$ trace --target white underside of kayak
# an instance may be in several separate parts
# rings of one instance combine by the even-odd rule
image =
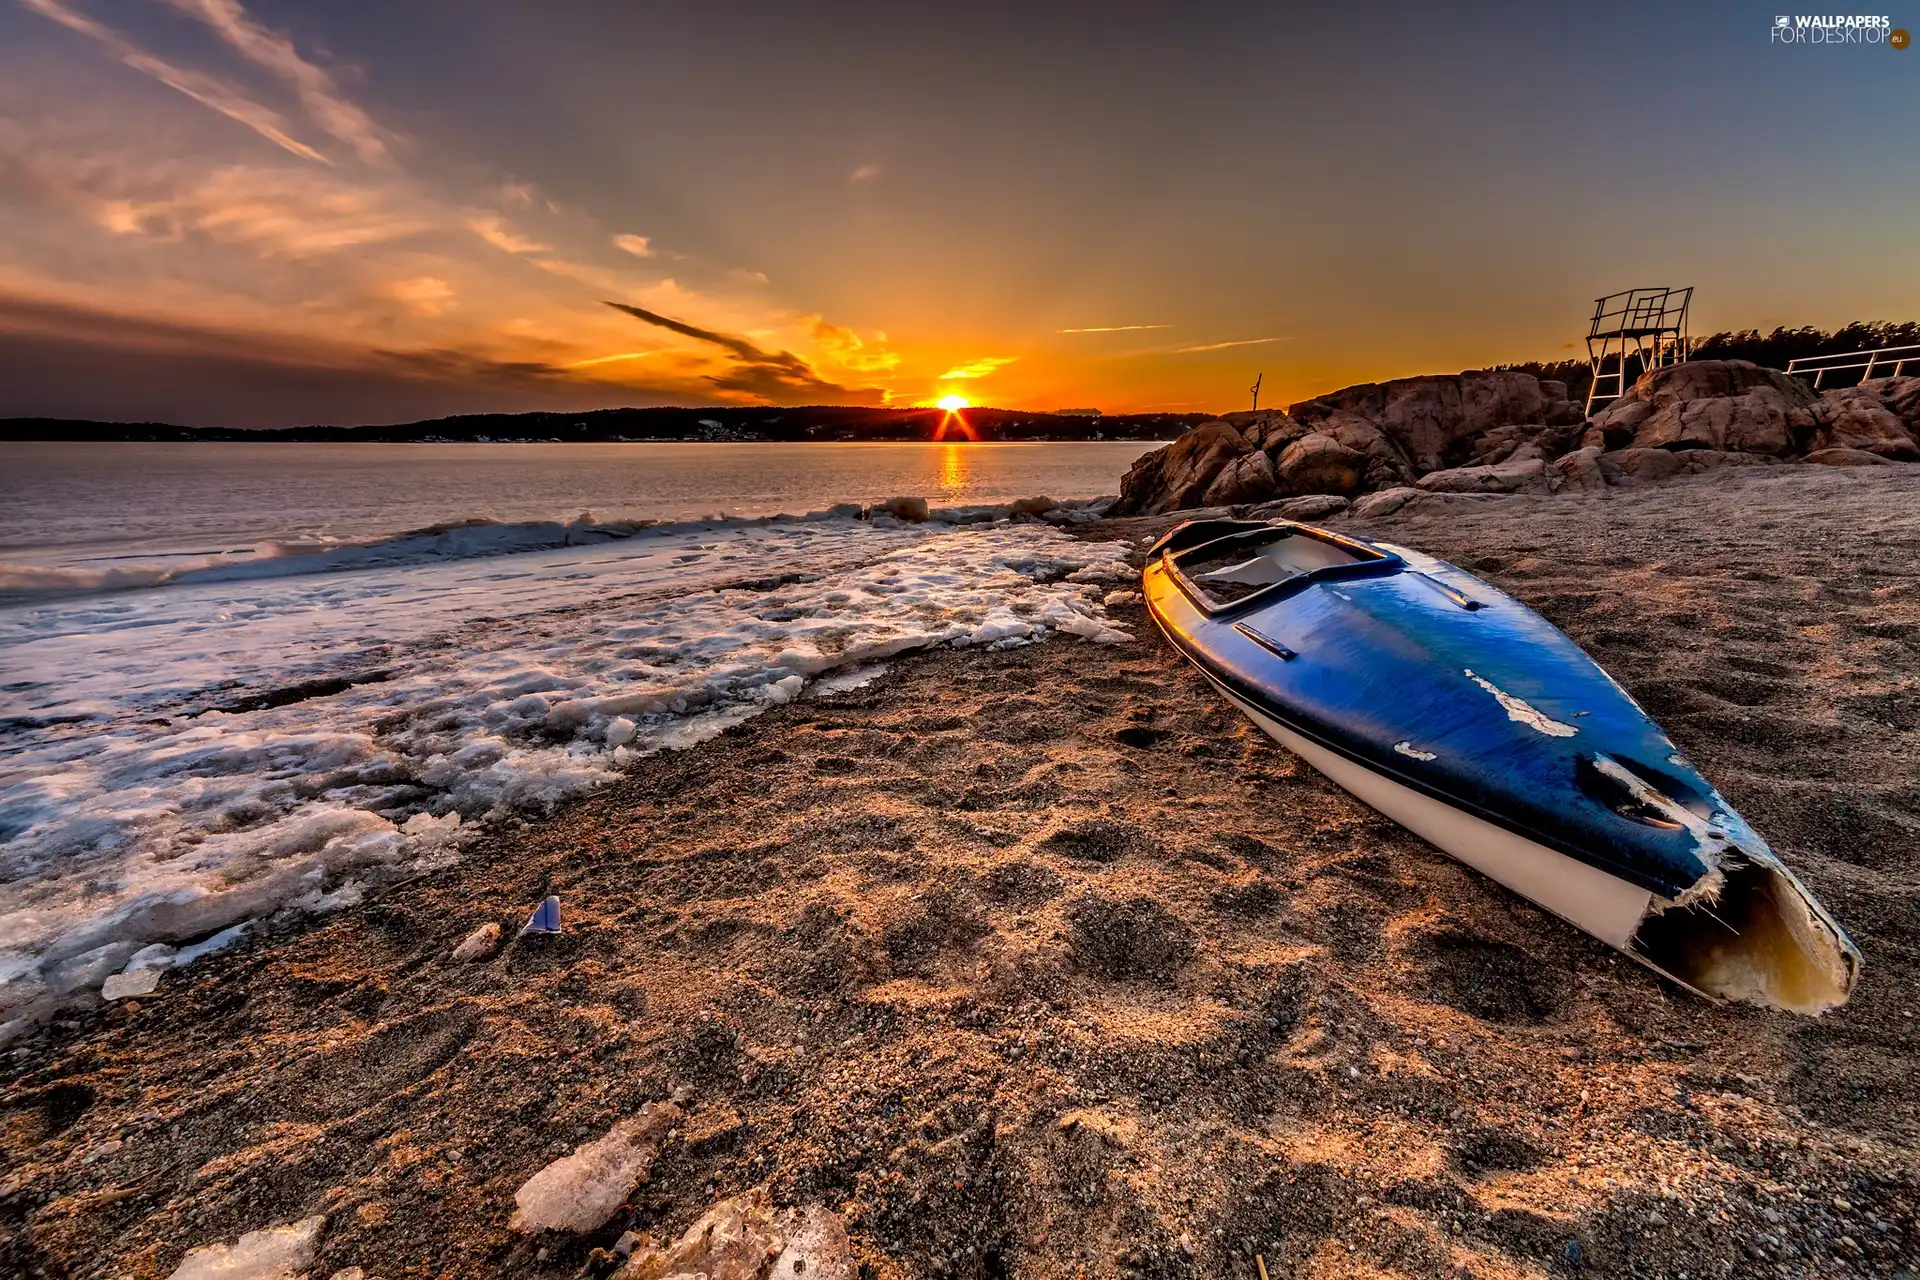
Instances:
[[[1416,791],[1310,741],[1267,716],[1215,680],[1216,686],[1266,733],[1358,799],[1416,833],[1456,859],[1643,963],[1629,943],[1656,901],[1652,893],[1580,861]]]

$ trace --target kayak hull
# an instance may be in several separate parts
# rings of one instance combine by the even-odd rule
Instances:
[[[1420,553],[1285,522],[1193,522],[1171,532],[1151,551],[1142,581],[1148,609],[1170,641],[1261,729],[1360,799],[1468,865],[1637,960],[1705,994],[1814,1013],[1845,1001],[1859,969],[1858,951],[1795,877],[1620,687],[1555,627],[1491,585]]]

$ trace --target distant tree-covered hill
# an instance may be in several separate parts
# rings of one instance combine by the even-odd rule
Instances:
[[[1920,345],[1920,322],[1857,321],[1830,332],[1813,327],[1777,328],[1767,335],[1753,329],[1720,332],[1694,341],[1691,352],[1692,359],[1741,359],[1770,368],[1785,369],[1792,359],[1868,351],[1890,346]],[[1502,365],[1495,368],[1533,373],[1539,377],[1567,382],[1571,399],[1584,402],[1592,379],[1588,362],[1584,357],[1552,362],[1530,362]],[[1824,377],[1822,387],[1849,385],[1860,378],[1857,371]]]
[[[985,408],[969,409],[951,417],[941,410],[818,406],[741,408],[631,408],[569,413],[543,412],[462,416],[383,426],[320,426],[272,429],[199,428],[157,423],[119,423],[39,418],[0,419],[0,439],[87,441],[276,441],[343,442],[878,441],[976,440],[999,441],[1171,440],[1210,414],[1142,414],[1038,413]]]

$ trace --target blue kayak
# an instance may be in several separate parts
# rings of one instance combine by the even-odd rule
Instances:
[[[1841,927],[1623,689],[1562,632],[1510,596],[1449,564],[1414,551],[1290,522],[1206,520],[1179,525],[1153,546],[1142,578],[1147,607],[1168,639],[1256,724],[1352,794],[1496,881],[1700,994],[1809,1013],[1844,1004],[1858,975],[1860,955]]]

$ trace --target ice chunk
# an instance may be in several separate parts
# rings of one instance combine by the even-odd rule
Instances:
[[[824,677],[817,681],[812,690],[812,697],[826,696],[862,688],[883,676],[888,669],[884,664],[876,663],[842,670]]]
[[[575,521],[537,530],[481,524],[421,532],[366,559],[337,544],[282,550],[278,569],[115,596],[52,600],[31,610],[0,611],[0,638],[14,682],[5,712],[20,724],[0,765],[9,875],[0,884],[0,1011],[86,999],[118,965],[84,954],[117,944],[182,943],[284,910],[325,911],[348,905],[391,868],[437,866],[476,818],[551,806],[612,780],[646,753],[692,746],[796,693],[848,687],[825,681],[931,646],[1016,646],[1065,633],[1104,643],[1122,638],[1095,603],[1115,577],[1132,577],[1122,544],[1075,540],[1041,523],[908,524],[882,513],[881,520],[748,521],[626,530],[610,548],[611,525]],[[304,555],[354,574],[286,575]],[[374,637],[382,679],[362,679]],[[313,681],[343,686],[323,694],[298,694]]]
[[[108,944],[63,961],[48,970],[46,980],[49,990],[57,997],[97,987],[109,976],[121,968],[138,949],[138,943],[123,941]]]
[[[784,705],[799,695],[805,685],[805,677],[798,675],[790,675],[765,685],[763,692],[768,701],[777,705]]]
[[[543,1230],[590,1231],[607,1222],[627,1199],[650,1166],[666,1133],[683,1118],[681,1109],[672,1103],[647,1103],[636,1116],[619,1121],[606,1134],[543,1168],[518,1189],[510,1225],[516,1230],[529,1233]]]
[[[438,816],[423,812],[415,814],[400,826],[401,833],[410,839],[416,856],[449,851],[457,845],[460,837],[461,816],[457,811]]]
[[[111,1001],[151,994],[159,984],[161,973],[159,969],[145,968],[111,975],[105,979],[101,991],[102,998]]]
[[[140,949],[129,960],[123,973],[131,973],[146,969],[165,969],[173,964],[177,953],[175,948],[162,943],[156,943]]]
[[[193,1249],[170,1276],[170,1280],[296,1280],[312,1262],[324,1217],[315,1216],[290,1224],[266,1228],[241,1235],[235,1245],[216,1244]]]
[[[181,948],[175,953],[170,962],[170,968],[187,965],[202,957],[224,949],[240,941],[250,930],[249,922],[242,922],[193,945]]]

